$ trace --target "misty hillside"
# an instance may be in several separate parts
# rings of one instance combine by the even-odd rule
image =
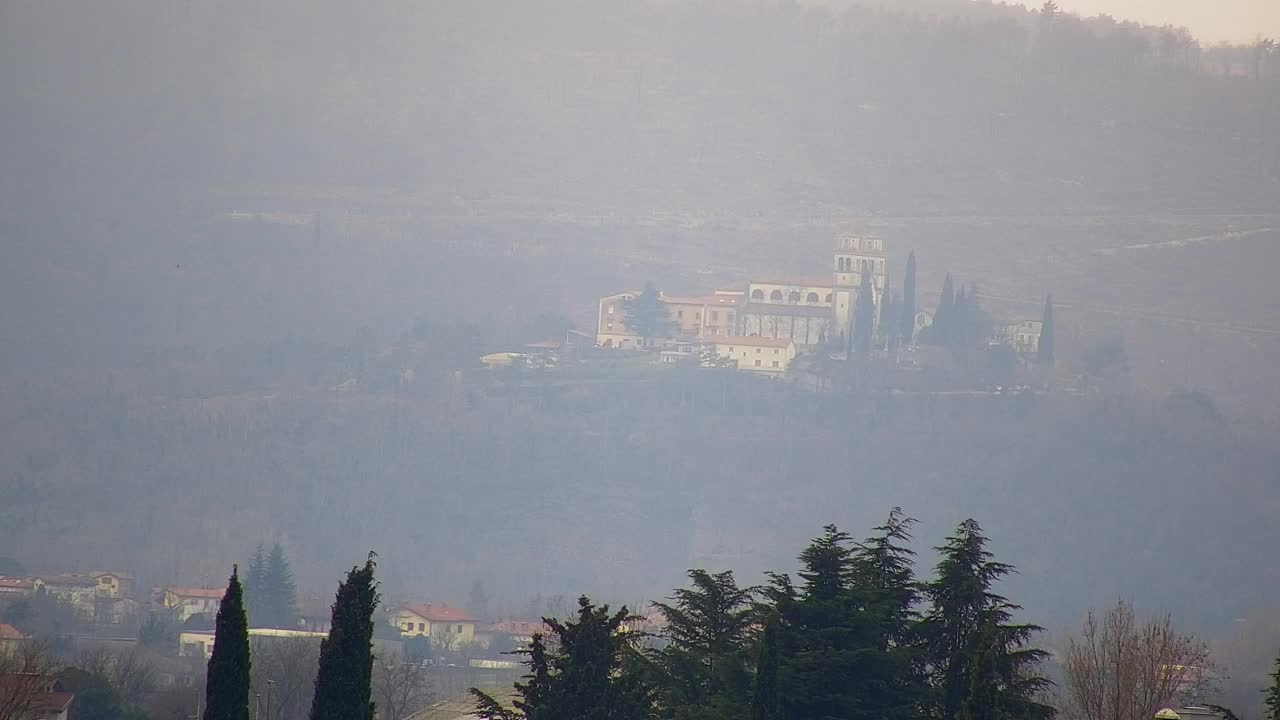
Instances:
[[[1267,604],[1280,579],[1255,550],[1275,546],[1278,292],[1270,276],[1280,249],[1280,59],[1240,47],[1202,47],[1186,32],[957,0],[850,3],[541,0],[530,2],[15,0],[0,8],[0,508],[0,553],[45,569],[126,568],[146,582],[213,583],[262,540],[287,544],[304,588],[323,587],[372,547],[382,556],[388,592],[453,601],[477,578],[508,599],[584,591],[629,601],[668,592],[687,567],[790,570],[795,550],[829,521],[860,536],[895,504],[922,520],[922,563],[948,526],[973,515],[989,530],[999,557],[1020,567],[1009,592],[1046,623],[1074,623],[1085,607],[1124,596],[1208,627]],[[877,393],[818,395],[751,379],[710,376],[502,384],[476,369],[479,355],[539,339],[570,321],[590,332],[597,297],[652,281],[674,293],[698,293],[768,271],[811,274],[829,267],[832,235],[851,227],[883,235],[896,287],[908,250],[920,255],[920,308],[932,307],[946,272],[974,285],[996,320],[1036,318],[1047,293],[1058,299],[1062,373],[1076,373],[1100,340],[1123,338],[1124,368],[1096,394],[923,400]]]

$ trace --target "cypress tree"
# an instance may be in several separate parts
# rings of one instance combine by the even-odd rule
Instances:
[[[1265,715],[1265,720],[1280,720],[1280,657],[1276,658],[1273,671],[1270,676],[1271,680],[1271,685],[1264,691],[1265,695],[1264,703],[1266,708]]]
[[[328,637],[321,641],[318,673],[315,682],[315,691],[309,720],[373,720],[374,704],[371,699],[373,617],[379,601],[378,586],[373,576],[377,565],[371,552],[363,568],[353,567],[344,582],[340,583],[332,609],[331,628]]]
[[[892,315],[895,310],[895,305],[890,288],[889,276],[886,274],[884,287],[881,294],[881,302],[879,310],[878,330],[881,341],[880,346],[887,350],[892,349],[896,343],[895,339],[899,329],[896,320]]]
[[[902,341],[907,345],[911,345],[914,339],[915,319],[916,306],[915,301],[916,271],[916,259],[913,249],[909,254],[907,261],[903,287],[903,293],[901,305],[898,312],[901,329],[900,333]]]
[[[873,336],[875,316],[875,291],[870,270],[864,266],[862,274],[862,281],[857,294],[857,303],[854,309],[852,342],[854,350],[860,353],[865,353],[870,350]]]
[[[277,543],[273,545],[267,560],[263,580],[264,591],[261,596],[262,606],[262,620],[267,626],[275,628],[296,628],[298,617],[296,598],[296,588],[289,562],[281,545]]]
[[[930,332],[930,341],[936,345],[945,345],[949,343],[951,328],[956,302],[952,277],[949,272],[945,277],[938,305],[935,312]]]
[[[1038,342],[1038,361],[1042,364],[1051,366],[1055,363],[1054,348],[1054,325],[1052,295],[1047,295],[1042,316],[1042,326]]]
[[[243,599],[243,591],[238,575],[238,568],[234,567],[216,618],[214,649],[207,667],[204,720],[249,720],[250,656],[248,628]]]
[[[751,702],[750,720],[781,720],[781,701],[779,687],[779,653],[777,619],[771,618],[766,622],[762,635],[756,662],[756,672]]]

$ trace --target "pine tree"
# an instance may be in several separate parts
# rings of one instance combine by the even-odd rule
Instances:
[[[738,587],[731,571],[715,574],[692,569],[688,574],[693,586],[676,590],[671,603],[653,603],[667,621],[663,635],[670,641],[666,646],[649,652],[657,673],[660,708],[667,717],[682,718],[696,716],[705,720],[739,718],[747,713],[746,701],[751,683],[748,665],[748,633],[753,621],[752,590]]]
[[[750,720],[782,720],[779,681],[779,669],[778,622],[775,618],[771,618],[766,622],[761,638],[756,663],[756,671],[751,702]]]
[[[249,564],[249,571],[244,584],[244,593],[247,615],[251,625],[261,627],[266,626],[264,595],[266,588],[267,559],[263,543],[259,542],[256,547],[254,555]]]
[[[1051,366],[1055,363],[1054,348],[1054,335],[1052,294],[1046,297],[1042,318],[1042,325],[1038,343],[1038,363]]]
[[[915,318],[916,309],[915,298],[916,274],[916,259],[913,249],[909,254],[906,266],[903,288],[902,302],[898,311],[900,326],[900,335],[904,344],[911,345],[914,340]]]
[[[623,624],[631,616],[626,608],[611,614],[607,605],[597,607],[584,596],[579,599],[579,610],[575,620],[563,623],[553,618],[544,618],[544,622],[550,626],[558,642],[554,650],[544,645],[541,635],[536,635],[529,652],[527,682],[514,685],[518,696],[514,709],[507,708],[485,692],[472,687],[471,692],[477,699],[477,715],[488,720],[646,720],[653,716],[651,690],[642,680],[636,666],[635,633],[627,631]]]
[[[1265,695],[1264,703],[1266,708],[1265,715],[1265,720],[1280,720],[1280,657],[1277,657],[1274,664],[1274,669],[1270,676],[1271,680],[1271,685],[1264,691]]]
[[[640,295],[626,302],[623,308],[624,322],[628,329],[646,339],[665,337],[674,327],[668,310],[653,282],[648,282]]]
[[[872,624],[870,642],[878,657],[861,680],[866,689],[861,712],[874,718],[914,718],[925,699],[927,686],[920,670],[923,653],[919,643],[917,603],[920,590],[913,571],[915,553],[905,545],[911,540],[910,528],[917,522],[895,507],[890,512],[885,524],[875,529],[876,534],[859,544],[853,555],[853,587],[861,602],[861,612]]]
[[[234,568],[216,618],[214,649],[207,667],[204,720],[249,720],[250,656],[247,621],[245,612],[242,587],[238,575],[238,568]]]
[[[782,715],[786,720],[806,720],[818,718],[858,718],[861,686],[852,680],[867,676],[868,665],[878,653],[871,647],[869,628],[859,612],[859,603],[852,586],[854,560],[850,537],[834,526],[826,526],[823,534],[811,542],[800,555],[802,587],[797,589],[786,574],[771,575],[772,583],[765,591],[780,619],[780,675],[785,679],[780,688]]]
[[[277,543],[273,545],[268,558],[263,580],[264,591],[261,596],[263,621],[267,627],[280,628],[293,628],[297,626],[298,614],[296,598],[296,588],[289,563],[281,545]]]
[[[321,641],[318,673],[315,682],[315,690],[309,720],[373,720],[375,704],[371,701],[372,655],[372,639],[375,613],[379,600],[378,586],[374,577],[376,565],[372,552],[363,568],[353,567],[344,582],[340,583],[332,609],[331,628],[328,637]]]
[[[934,580],[925,585],[925,593],[932,606],[919,627],[927,643],[927,656],[934,696],[932,717],[942,720],[957,720],[963,711],[970,716],[990,711],[1002,718],[1051,718],[1054,709],[1037,702],[1035,698],[1049,683],[1036,672],[1047,655],[1044,651],[1027,646],[1031,637],[1042,629],[1032,624],[1011,624],[1013,612],[1021,608],[991,590],[993,584],[1014,570],[1010,565],[993,561],[977,521],[966,519],[938,550],[942,554]]]

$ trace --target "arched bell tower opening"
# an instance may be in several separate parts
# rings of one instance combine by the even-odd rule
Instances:
[[[838,334],[849,334],[850,324],[862,284],[864,272],[870,276],[876,305],[881,302],[887,268],[883,248],[883,241],[877,236],[866,234],[843,234],[836,237],[833,250],[833,310],[835,329]]]

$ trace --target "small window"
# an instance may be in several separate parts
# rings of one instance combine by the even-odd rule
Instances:
[[[731,353],[734,352],[734,347],[730,346],[729,348],[729,352]]]
[[[815,292],[810,292],[807,297],[806,301],[811,304],[815,304],[819,302],[819,295]]]
[[[411,632],[413,629],[413,623],[409,622],[411,623],[406,623],[404,626],[404,630],[407,632]]]
[[[699,312],[700,313],[695,313],[695,321],[701,321],[701,313]]]
[[[421,632],[425,632],[425,623],[418,623],[418,631]]]
[[[780,354],[780,350],[776,348],[774,350],[774,354],[776,355]]]
[[[833,300],[833,295],[829,292],[826,296],[825,302],[830,304]]]
[[[609,304],[607,308],[607,313],[610,314],[614,314],[615,310],[615,306],[613,304]]]
[[[772,361],[772,367],[776,368],[779,367],[779,361],[775,360],[776,361]]]
[[[762,349],[758,347],[756,349],[756,354],[760,354],[762,351]]]
[[[683,311],[678,309],[677,314],[677,319],[682,320],[683,318]]]
[[[762,365],[762,361],[757,359],[756,361],[755,359],[755,365],[756,367],[760,367]]]
[[[456,626],[456,632],[460,634],[463,632],[463,626],[460,624]]]
[[[770,301],[780,302],[783,298],[783,293],[779,290],[773,290],[770,295]]]
[[[764,296],[763,291],[758,289],[752,291],[751,295],[751,299],[756,300],[763,300]]]

